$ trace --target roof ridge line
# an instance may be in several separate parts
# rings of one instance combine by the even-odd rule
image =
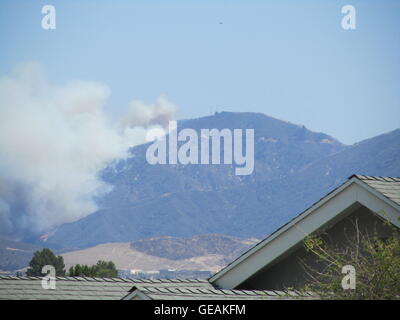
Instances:
[[[388,181],[386,180],[386,182],[394,182],[400,181],[400,177],[386,176],[377,176],[356,174],[352,174],[348,179],[349,180],[354,177],[359,179],[362,180],[369,180],[386,179],[391,179]],[[390,181],[391,180],[393,181]]]

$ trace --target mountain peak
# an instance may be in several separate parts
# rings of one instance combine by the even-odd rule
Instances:
[[[294,124],[289,122],[272,117],[262,113],[246,112],[233,112],[221,111],[208,116],[192,119],[187,119],[178,121],[178,128],[191,128],[197,130],[208,128],[210,129],[215,128],[221,130],[225,128],[232,129],[255,129],[255,139],[270,139],[279,140],[283,142],[292,141],[301,141],[309,143],[329,143],[336,146],[345,146],[336,139],[326,134],[318,132],[314,132],[308,129],[303,125]]]

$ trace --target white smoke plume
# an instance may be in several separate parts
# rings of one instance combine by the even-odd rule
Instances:
[[[129,106],[128,114],[117,124],[111,124],[103,108],[111,89],[101,83],[75,81],[62,85],[54,85],[47,82],[40,65],[30,63],[18,67],[11,76],[0,76],[0,234],[13,235],[42,232],[60,224],[77,220],[92,213],[97,209],[94,198],[103,193],[109,191],[109,187],[98,178],[99,171],[106,167],[111,161],[128,156],[127,151],[128,147],[145,142],[146,133],[148,129],[157,125],[163,126],[170,120],[174,118],[176,107],[163,96],[158,98],[155,105],[148,106],[140,101],[132,101]]]
[[[156,103],[152,105],[148,105],[138,100],[134,100],[130,102],[128,112],[123,121],[123,125],[132,127],[139,126],[156,125],[160,125],[164,127],[168,126],[169,121],[174,118],[176,111],[176,106],[167,100],[169,99],[162,95],[156,99]]]

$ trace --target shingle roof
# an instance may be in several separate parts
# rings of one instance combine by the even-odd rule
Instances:
[[[166,287],[162,288],[158,287],[148,287],[144,286],[136,290],[144,294],[149,298],[156,300],[270,300],[315,299],[317,296],[310,294],[302,294],[296,291],[290,291],[286,292],[280,291],[254,290],[232,290],[216,289],[211,286],[208,288],[190,288],[182,286],[180,287]]]
[[[391,200],[400,206],[400,178],[396,177],[382,177],[372,176],[356,175],[351,176],[355,177],[385,196],[387,198]]]
[[[56,277],[56,289],[43,289],[41,283],[42,278],[38,277],[28,277],[0,276],[0,300],[4,299],[9,300],[13,299],[22,300],[30,299],[37,300],[114,300],[122,299],[134,288],[140,288],[143,286],[150,289],[156,287],[161,290],[165,287],[180,288],[178,287],[197,288],[212,287],[208,281],[195,279],[185,280],[178,279],[168,280],[161,280],[155,279],[147,280],[112,278],[70,277]]]
[[[30,277],[0,276],[0,300],[117,300],[123,299],[136,290],[142,292],[151,299],[170,300],[210,300],[217,299],[222,300],[226,299],[257,300],[259,299],[266,300],[306,298],[309,299],[314,297],[308,294],[302,295],[298,292],[294,291],[283,292],[279,291],[243,290],[231,290],[215,289],[206,279],[136,279],[114,278],[70,277],[56,277],[56,289],[43,289],[41,283],[42,277]]]

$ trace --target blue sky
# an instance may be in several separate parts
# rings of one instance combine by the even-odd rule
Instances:
[[[108,85],[112,92],[105,108],[113,117],[122,114],[131,99],[140,99],[151,104],[160,94],[164,94],[179,107],[178,118],[191,118],[207,115],[213,110],[262,112],[268,115],[305,126],[312,130],[327,133],[348,144],[356,142],[400,127],[400,1],[365,0],[245,1],[188,1],[60,0],[1,0],[0,5],[0,74],[8,74],[17,63],[35,60],[43,65],[51,82],[61,84],[74,79],[99,81]],[[44,31],[41,27],[41,7],[46,4],[53,4],[57,11],[57,30]],[[357,29],[346,31],[341,28],[341,6],[351,3],[357,10]]]

